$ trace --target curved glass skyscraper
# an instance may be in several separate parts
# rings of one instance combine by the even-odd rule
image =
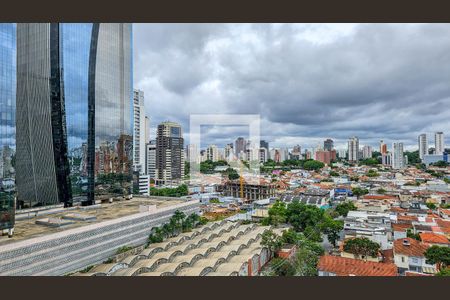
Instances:
[[[97,197],[109,197],[131,194],[132,134],[131,114],[132,104],[132,87],[131,24],[61,24],[17,24],[17,195],[18,205],[23,208],[54,204],[61,202],[70,207],[74,201],[82,201],[91,205]]]
[[[15,173],[15,120],[16,62],[16,24],[0,23],[0,230],[11,228],[14,223]]]

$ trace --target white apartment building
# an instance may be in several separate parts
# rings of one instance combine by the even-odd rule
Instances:
[[[152,141],[146,144],[146,173],[149,177],[151,179],[155,179],[156,177],[155,171],[156,169],[156,145],[155,141]]]
[[[149,121],[145,115],[144,96],[144,92],[140,90],[134,90],[133,105],[133,169],[141,174],[145,174],[145,160],[146,152],[145,147],[148,140],[149,129],[147,129],[147,125],[149,125]]]
[[[366,144],[363,148],[363,155],[362,155],[364,159],[371,158],[372,156],[372,147],[367,145]]]
[[[426,134],[420,134],[418,137],[419,155],[420,159],[423,160],[423,157],[426,155],[428,155],[428,147],[427,138]]]
[[[359,141],[358,137],[354,136],[348,140],[348,160],[353,162],[357,162],[359,159]]]
[[[403,169],[405,166],[405,162],[403,150],[403,143],[399,142],[394,142],[392,146],[392,168],[395,169]]]
[[[207,149],[206,150],[207,160],[212,160],[210,161],[217,162],[219,159],[219,150],[217,146],[215,145],[209,145]]]
[[[444,140],[444,133],[442,132],[436,132],[435,135],[435,154],[437,155],[441,155],[443,154],[445,149]]]

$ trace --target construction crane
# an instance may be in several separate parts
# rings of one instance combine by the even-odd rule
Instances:
[[[242,186],[244,186],[243,169],[243,165],[244,165],[242,161],[241,160],[240,167],[240,198],[243,199],[244,199],[244,187]]]

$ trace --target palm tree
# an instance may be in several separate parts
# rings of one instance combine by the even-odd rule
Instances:
[[[167,223],[162,226],[162,231],[165,238],[171,237],[173,234],[174,229],[170,223]]]

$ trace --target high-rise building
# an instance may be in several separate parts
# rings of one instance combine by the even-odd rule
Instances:
[[[172,122],[163,122],[157,127],[156,150],[156,177],[159,182],[164,183],[181,180],[184,175],[184,152],[183,148],[184,141],[182,133],[182,129],[179,124]]]
[[[264,140],[260,140],[260,148],[264,148],[268,151],[266,152],[269,152],[269,144],[268,142]]]
[[[217,162],[219,159],[219,150],[217,146],[215,145],[211,145],[206,149],[207,151],[207,160],[212,160],[210,161]]]
[[[325,164],[330,165],[330,163],[336,160],[336,151],[334,150],[329,151],[325,150],[316,150],[315,155],[315,160],[322,162]]]
[[[234,155],[233,154],[233,143],[230,143],[226,145],[224,151],[224,157],[226,161],[230,161],[232,160]]]
[[[363,148],[362,158],[363,157],[365,159],[372,158],[372,147],[367,145],[366,144]]]
[[[241,156],[241,152],[245,152],[246,142],[246,140],[242,137],[238,137],[235,142],[235,153],[237,157],[239,157]]]
[[[405,163],[403,149],[403,143],[399,142],[394,142],[392,146],[392,158],[391,160],[393,169],[402,169],[405,167]]]
[[[348,160],[352,162],[357,162],[359,159],[359,139],[355,136],[348,140]]]
[[[156,168],[156,142],[157,141],[153,140],[146,144],[146,165],[147,163],[146,170],[146,174],[149,175],[149,179],[151,179],[155,180],[156,176],[155,174]]]
[[[17,27],[17,117],[16,128],[17,146],[16,167],[17,201],[19,207],[30,207],[54,204],[61,202],[70,207],[73,201],[81,201],[87,204],[94,204],[95,197],[108,197],[115,194],[126,195],[131,193],[132,149],[132,76],[131,25],[120,23],[61,24],[57,23],[19,23]],[[113,176],[120,187],[105,182],[105,175]]]
[[[436,132],[435,135],[435,153],[433,153],[437,155],[441,155],[443,154],[445,150],[444,139],[444,133],[442,132]]]
[[[427,138],[426,134],[420,134],[418,137],[418,138],[419,156],[421,160],[423,160],[423,156],[426,155],[428,155],[428,147]]]
[[[145,158],[146,136],[147,132],[146,125],[145,109],[144,100],[144,92],[140,90],[134,89],[133,106],[133,158],[133,169],[140,174],[145,174]]]
[[[382,165],[387,166],[392,166],[392,155],[390,153],[386,153],[381,155]]]
[[[339,149],[337,154],[339,158],[344,159],[347,157],[347,150],[345,149]]]
[[[325,151],[329,151],[333,150],[334,146],[334,143],[332,139],[326,139],[323,144],[323,148]]]
[[[385,144],[383,140],[380,140],[380,153],[383,154],[387,154],[388,150],[387,152],[387,144]]]
[[[144,139],[146,145],[147,144],[150,142],[150,120],[148,116],[145,116],[145,135]]]
[[[16,96],[16,25],[11,23],[0,23],[0,111],[0,207],[0,233],[4,230],[10,230],[9,234],[12,234],[14,224],[15,212],[15,161],[14,163],[16,144],[15,134]]]
[[[267,162],[268,158],[268,152],[266,148],[265,147],[261,147],[259,150],[259,161],[260,163],[264,163]]]
[[[292,152],[290,154],[290,159],[299,160],[300,160],[302,155],[301,154],[301,147],[300,145],[296,145],[295,147],[294,145]]]

